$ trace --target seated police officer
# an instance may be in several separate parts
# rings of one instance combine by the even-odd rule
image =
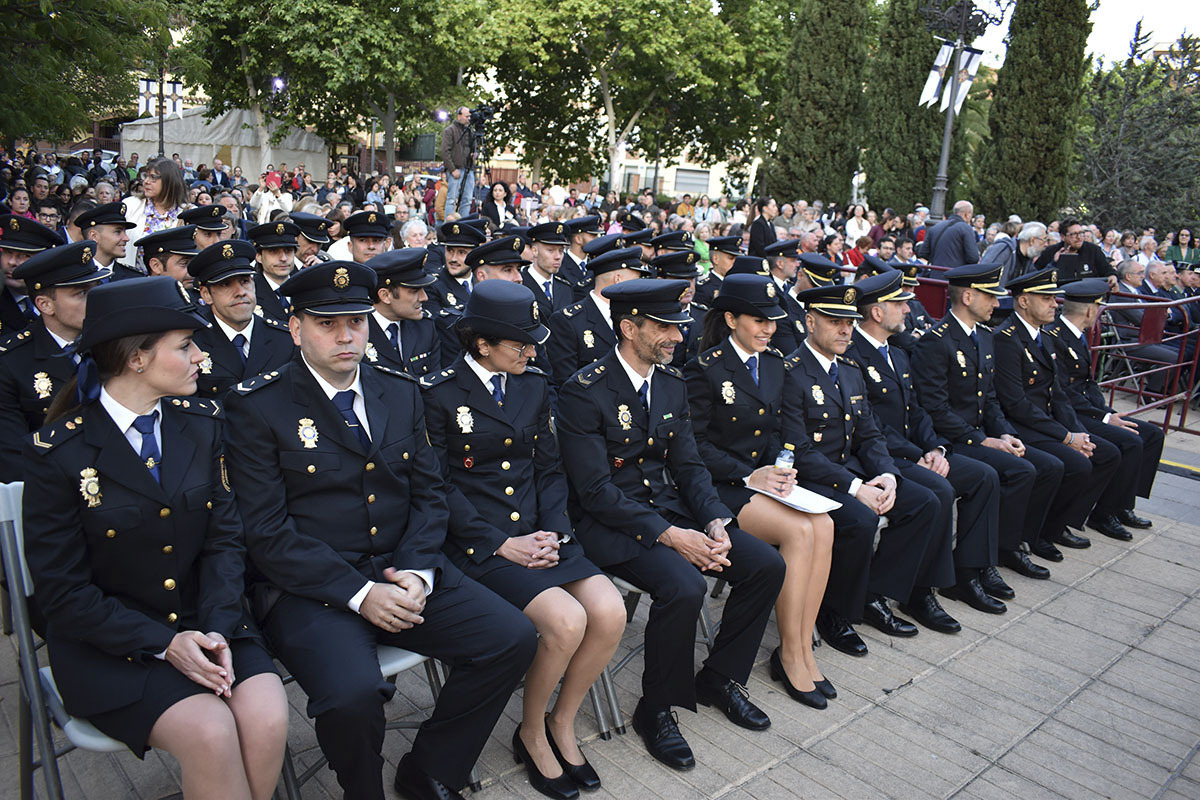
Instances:
[[[911,355],[917,339],[934,326],[937,322],[920,300],[915,297],[908,302],[909,312],[905,318],[905,330],[908,335],[897,338],[894,343],[902,347]],[[887,262],[904,273],[903,286],[910,291],[915,290],[919,285],[920,264],[894,264]]]
[[[436,274],[435,282],[425,289],[429,298],[427,308],[433,313],[443,308],[461,312],[471,289],[471,269],[466,260],[471,251],[486,241],[486,235],[476,227],[460,220],[442,224],[438,229],[438,246],[428,246],[431,254],[440,247],[443,251],[444,267]],[[448,335],[456,339],[451,328]]]
[[[228,462],[246,532],[249,554],[260,578],[251,588],[252,603],[270,645],[307,695],[319,743],[348,798],[382,798],[384,705],[395,687],[381,676],[375,646],[383,642],[448,662],[452,670],[431,717],[424,723],[396,775],[396,789],[408,798],[456,798],[512,691],[532,659],[537,644],[533,627],[519,611],[462,574],[441,553],[446,527],[445,487],[427,438],[418,383],[402,372],[362,364],[376,278],[372,269],[348,261],[329,261],[300,271],[282,286],[296,308],[288,323],[299,353],[280,369],[242,383],[228,398]]]
[[[1029,560],[1026,547],[1037,542],[1047,511],[1062,478],[1062,463],[1041,452],[1026,448],[1001,410],[994,386],[995,364],[992,333],[984,325],[999,304],[998,298],[1007,294],[998,281],[1002,265],[985,263],[958,267],[943,273],[947,280],[950,310],[939,324],[920,337],[914,349],[912,364],[918,399],[932,421],[936,433],[950,442],[954,452],[984,462],[996,470],[1000,482],[999,563],[1029,578],[1049,579],[1049,570]],[[1005,597],[1003,581],[996,582],[986,569],[981,575],[981,585],[992,597]]]
[[[209,246],[228,237],[229,229],[225,220],[226,209],[220,203],[190,208],[179,213],[179,218],[184,224],[193,226],[193,238],[197,249],[202,251]],[[127,223],[132,227],[134,223]]]
[[[1078,420],[1063,387],[1051,346],[1041,334],[1040,326],[1054,321],[1060,290],[1057,285],[1057,267],[1050,267],[1010,279],[1006,287],[1014,294],[1013,313],[997,329],[994,337],[996,361],[996,393],[1005,416],[1025,444],[1060,461],[1064,474],[1033,551],[1044,558],[1060,562],[1063,556],[1054,545],[1086,549],[1091,541],[1068,531],[1068,526],[1083,530],[1084,523],[1122,539],[1128,533],[1114,518],[1116,493],[1105,493],[1120,463],[1120,450],[1102,438],[1093,440]]]
[[[375,306],[370,318],[368,342],[365,348],[365,359],[370,364],[380,363],[418,378],[437,372],[442,366],[441,346],[435,323],[423,306],[427,298],[424,287],[433,283],[434,277],[423,270],[429,255],[425,248],[404,248],[385,252],[372,258],[366,265],[376,271],[378,283],[374,291]]]
[[[67,350],[82,331],[88,291],[111,274],[109,270],[98,268],[94,262],[96,243],[85,241],[41,251],[16,268],[13,277],[24,281],[27,294],[39,312],[37,319],[24,330],[0,339],[0,482],[22,481],[24,470],[21,454],[21,438],[42,426],[54,394],[76,374],[76,363]]]
[[[230,239],[211,245],[190,261],[187,268],[204,306],[200,312],[212,325],[198,331],[194,339],[204,358],[199,365],[197,392],[201,397],[222,398],[229,389],[242,380],[277,368],[292,358],[294,346],[286,324],[254,313],[256,307],[255,280],[255,247],[248,242]]]
[[[937,496],[940,508],[936,523],[935,552],[924,574],[919,576],[908,611],[929,627],[936,627],[937,614],[926,613],[928,587],[943,586],[942,594],[959,599],[986,613],[1003,613],[1007,606],[987,594],[980,582],[982,572],[996,569],[998,544],[999,480],[994,469],[981,462],[953,452],[949,441],[936,433],[927,413],[918,403],[908,356],[903,349],[891,344],[902,330],[912,295],[903,284],[902,272],[889,267],[881,274],[858,281],[860,321],[855,329],[849,353],[866,373],[868,399],[887,440],[887,445],[901,476],[925,486]],[[997,575],[988,574],[999,594],[1012,598],[1014,594]],[[957,498],[957,539],[953,535],[952,516]],[[927,624],[921,617],[930,617],[934,624]]]
[[[136,241],[135,246],[141,249],[143,262],[147,268],[149,276],[164,275],[173,278],[183,284],[194,303],[198,302],[199,296],[193,285],[193,279],[186,269],[191,258],[199,252],[194,241],[194,226],[186,225],[158,231]]]
[[[803,344],[785,362],[782,440],[796,448],[795,466],[799,484],[843,504],[829,513],[836,527],[828,586],[816,626],[823,639],[838,650],[857,656],[867,655],[867,647],[851,625],[862,618],[884,633],[893,636],[916,636],[918,628],[892,614],[889,598],[907,601],[937,548],[930,543],[941,535],[933,528],[939,505],[933,494],[915,482],[897,480],[895,467],[867,400],[865,379],[857,364],[843,356],[850,344],[854,321],[861,318],[857,310],[858,288],[833,285],[806,290],[797,298],[806,305],[808,334]],[[936,615],[941,628],[951,628],[954,622],[926,592],[930,620]],[[872,547],[881,515],[889,519],[873,556]]]
[[[697,281],[696,296],[694,302],[711,308],[714,299],[718,294],[723,279],[733,265],[735,258],[741,255],[741,236],[724,236],[722,237],[710,237],[706,242],[709,248],[711,269]]]
[[[788,239],[772,243],[764,248],[765,258],[769,266],[769,273],[779,292],[781,298],[786,296],[789,288],[796,284],[799,267],[798,239]],[[788,308],[783,308],[789,315],[789,319],[781,320],[772,341],[773,346],[785,354],[790,354],[802,341],[806,332],[802,320],[797,324],[790,319],[792,315]],[[792,296],[793,307],[799,307]],[[802,309],[799,309],[799,316],[803,316]]]
[[[370,210],[356,213],[348,217],[343,224],[349,244],[349,254],[354,262],[364,264],[372,258],[386,251],[390,245],[390,219],[378,212]]]
[[[659,278],[671,280],[683,280],[688,282],[688,289],[680,299],[682,313],[691,317],[692,321],[680,324],[680,330],[683,340],[676,348],[670,365],[681,369],[687,361],[698,355],[701,334],[707,309],[694,302],[696,280],[700,275],[698,264],[698,256],[694,250],[665,252],[653,258],[651,265],[657,272]]]
[[[758,256],[737,256],[726,274],[726,278],[732,275],[757,275],[768,279],[772,278],[770,259]],[[787,355],[792,353],[799,345],[803,337],[797,338],[797,327],[791,324],[779,324],[776,328],[771,340],[771,345],[781,353]]]
[[[270,319],[286,321],[292,310],[291,300],[280,288],[295,269],[296,238],[300,229],[292,222],[279,220],[252,227],[247,232],[247,237],[255,246],[258,271],[254,278],[256,303],[255,312]]]
[[[653,757],[676,769],[689,769],[696,763],[692,751],[679,732],[671,706],[695,709],[696,702],[718,706],[733,723],[752,729],[768,728],[771,720],[749,700],[744,688],[785,572],[783,559],[771,546],[728,524],[733,514],[719,499],[696,445],[688,413],[688,397],[682,373],[667,365],[682,338],[677,326],[684,321],[679,299],[689,287],[685,281],[634,279],[604,288],[619,343],[595,364],[580,370],[563,385],[559,399],[558,433],[572,494],[576,533],[591,561],[648,593],[653,599],[646,628],[642,693],[632,721]],[[705,572],[725,578],[733,586],[716,641],[699,675],[692,675],[696,619],[706,594]],[[611,254],[623,260],[628,250]]]
[[[524,235],[531,244],[532,263],[521,270],[523,284],[533,292],[542,318],[548,320],[553,312],[574,303],[574,288],[569,281],[560,274],[564,251],[567,240],[567,223],[552,221],[529,227]]]
[[[1109,289],[1105,279],[1089,278],[1062,286],[1064,301],[1058,320],[1042,327],[1057,356],[1057,367],[1065,382],[1067,395],[1079,421],[1092,436],[1104,439],[1121,449],[1121,463],[1107,493],[1112,496],[1107,508],[1114,509],[1115,522],[1123,528],[1150,528],[1151,521],[1137,515],[1134,510],[1136,497],[1149,498],[1165,440],[1161,428],[1140,419],[1126,418],[1105,403],[1103,394],[1092,376],[1092,361],[1087,335],[1101,313],[1103,300]],[[1124,535],[1110,522],[1099,531],[1118,539],[1127,540],[1132,537]]]
[[[0,292],[0,336],[22,331],[37,318],[38,313],[33,301],[26,292],[24,281],[13,276],[15,268],[36,253],[64,244],[63,239],[52,230],[32,220],[8,214],[0,216],[0,268],[3,274],[4,285]]]
[[[293,212],[288,215],[288,219],[299,228],[299,235],[296,239],[297,245],[293,264],[297,270],[331,259],[322,248],[332,242],[328,232],[329,221],[323,217],[313,214],[298,212]]]
[[[110,269],[115,280],[122,276],[117,274],[124,272],[123,277],[142,276],[121,264],[117,260],[124,257],[129,239],[128,231],[136,227],[136,223],[126,220],[122,202],[113,202],[96,206],[80,213],[76,218],[75,225],[79,228],[83,238],[93,241],[96,245],[94,259],[98,267]]]
[[[583,298],[591,288],[592,276],[587,263],[591,251],[586,246],[596,239],[604,235],[601,216],[590,215],[566,221],[567,247],[564,253],[559,273],[572,287],[572,300],[577,301]]]

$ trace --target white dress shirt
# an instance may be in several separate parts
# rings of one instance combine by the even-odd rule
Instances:
[[[239,331],[234,329],[222,320],[218,315],[214,313],[213,317],[217,326],[227,339],[232,343],[235,336],[240,334],[245,338],[246,342],[243,348],[243,356],[248,357],[251,345],[251,340],[254,324],[254,320],[253,316],[244,328]]]

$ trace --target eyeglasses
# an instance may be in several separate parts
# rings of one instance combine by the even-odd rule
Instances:
[[[37,215],[39,219],[42,219],[52,221],[58,220],[61,216],[57,213],[40,213],[40,211]]]
[[[143,181],[148,180],[152,180],[156,181],[161,179],[161,175],[157,173],[145,173],[143,176]]]
[[[1083,229],[1076,229],[1078,230],[1068,231],[1062,235],[1066,236],[1079,236],[1083,235]]]
[[[536,354],[536,345],[532,344],[524,344],[519,348],[508,344],[502,341],[498,341],[497,344],[514,351],[519,355],[525,355],[526,351],[529,350]]]

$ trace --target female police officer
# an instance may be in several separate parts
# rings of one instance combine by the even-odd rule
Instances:
[[[781,354],[769,346],[777,321],[787,316],[778,304],[778,289],[770,278],[755,274],[729,274],[704,321],[700,355],[684,368],[697,445],[723,502],[733,510],[742,529],[778,548],[787,565],[785,581],[775,605],[782,646],[771,655],[771,672],[794,699],[816,708],[825,708],[836,692],[817,667],[811,646],[813,629],[828,577],[834,526],[828,515],[801,512],[753,491],[743,481],[748,475],[750,487],[786,497],[795,485],[795,471],[774,466],[781,445],[778,414],[783,402],[784,364]]]
[[[523,610],[539,632],[539,648],[525,681],[522,724],[513,737],[514,756],[526,763],[531,785],[550,797],[570,798],[578,794],[577,786],[599,788],[600,780],[580,752],[574,736],[574,717],[585,695],[611,657],[624,628],[625,610],[618,592],[574,543],[566,510],[567,488],[551,421],[549,383],[545,374],[527,365],[536,345],[544,341],[550,332],[541,324],[532,291],[519,284],[494,279],[477,284],[456,327],[464,350],[451,367],[424,381],[427,428],[432,443],[442,456],[450,492],[451,517],[445,551],[464,572]],[[544,717],[547,704],[561,677],[562,685],[553,711]]]
[[[162,276],[110,283],[91,291],[81,336],[73,350],[82,358],[77,376],[56,397],[45,426],[26,443],[25,541],[39,605],[46,618],[50,662],[68,710],[85,718],[141,756],[149,746],[167,750],[179,760],[186,798],[268,798],[275,789],[286,743],[287,705],[282,685],[243,607],[245,555],[242,529],[225,472],[220,409],[214,402],[183,397],[194,393],[201,353],[192,341],[192,331],[206,325],[179,281]]]

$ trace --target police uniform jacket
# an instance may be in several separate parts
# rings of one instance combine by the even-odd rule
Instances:
[[[998,327],[994,337],[996,353],[996,392],[1007,419],[1042,438],[1061,443],[1070,432],[1081,430],[1069,401],[1057,375],[1053,348],[1046,349],[1033,338],[1015,312]]]
[[[523,284],[533,292],[534,298],[538,305],[541,317],[548,320],[554,312],[575,302],[573,289],[570,283],[559,274],[552,275],[550,279],[552,298],[546,294],[544,282],[531,273],[531,267],[526,267],[521,270]]]
[[[436,272],[436,281],[425,288],[428,299],[425,306],[432,313],[441,308],[449,308],[461,313],[469,293],[458,280],[454,279],[444,268]],[[432,254],[433,248],[427,248]]]
[[[826,486],[840,492],[848,492],[853,479],[870,479],[884,473],[896,473],[884,438],[870,409],[863,374],[853,360],[838,355],[838,386],[834,383],[807,346],[803,346],[785,360],[785,377],[782,414],[782,441],[795,447],[795,465],[799,482]]]
[[[903,349],[906,353],[911,354],[919,337],[936,323],[921,302],[915,298],[907,301],[911,310],[905,315],[905,329],[901,332],[889,337],[889,344]]]
[[[122,707],[142,699],[151,662],[168,647],[176,633],[186,630],[216,631],[230,640],[258,635],[243,611],[245,555],[242,527],[224,467],[221,411],[214,401],[191,398],[162,399],[160,484],[98,401],[40,430],[25,441],[26,469],[24,504],[25,546],[39,606],[46,616],[50,662],[68,710],[85,717]]]
[[[3,287],[0,291],[0,335],[6,336],[23,330],[31,324],[31,320],[25,315],[17,301],[7,287]]]
[[[580,263],[567,248],[564,253],[558,274],[571,286],[573,299],[577,301],[584,298],[594,285],[594,277],[586,266],[586,259]]]
[[[682,310],[693,318],[693,322],[680,324],[679,328],[684,340],[676,346],[672,359],[671,365],[681,370],[687,362],[696,357],[699,347],[699,341],[703,328],[704,319],[709,309],[693,302]]]
[[[696,286],[695,295],[693,299],[693,304],[699,304],[711,309],[714,300],[719,293],[723,279],[711,270],[697,279]]]
[[[550,390],[547,375],[533,368],[520,375],[507,375],[503,407],[499,406],[462,356],[449,367],[422,381],[427,426],[434,451],[441,457],[453,522],[445,549],[452,560],[468,559],[481,564],[508,539],[542,529],[568,535],[572,531],[567,513],[567,483],[559,463],[559,453],[550,419]]]
[[[237,383],[245,379],[279,367],[291,360],[295,347],[286,323],[256,315],[251,327],[250,350],[244,364],[236,348],[214,321],[211,306],[200,306],[200,312],[213,326],[196,330],[193,339],[205,358],[200,364],[197,385],[197,394],[202,397],[220,398]]]
[[[1059,318],[1043,327],[1044,343],[1053,347],[1060,376],[1065,386],[1066,394],[1077,416],[1084,416],[1103,421],[1104,416],[1117,412],[1105,402],[1103,393],[1092,376],[1090,351],[1086,342],[1077,337]]]
[[[291,315],[290,302],[287,306],[260,271],[254,275],[254,280],[256,299],[255,315],[264,316],[273,320],[286,321]]]
[[[920,460],[926,453],[940,446],[950,449],[950,441],[937,434],[928,413],[917,403],[917,395],[907,354],[900,348],[889,345],[890,366],[880,352],[866,340],[859,331],[855,329],[848,354],[859,364],[866,376],[867,395],[873,411],[885,435],[889,452],[896,457],[915,462]]]
[[[779,329],[786,327],[789,328],[796,347],[802,344],[807,336],[806,321],[806,310],[791,291],[794,285],[789,285],[786,291],[781,292],[781,306],[788,315],[787,319],[778,321],[777,326],[777,336],[781,335]],[[790,354],[792,350],[786,350],[777,346],[780,351],[786,355]],[[780,341],[784,341],[781,336]]]
[[[920,403],[929,415],[937,433],[954,444],[980,445],[985,438],[1016,433],[1007,420],[997,398],[994,384],[996,371],[992,333],[982,325],[976,325],[977,346],[949,311],[941,322],[918,339],[912,358],[912,371]]]
[[[12,334],[0,341],[0,482],[22,481],[24,470],[21,454],[21,438],[43,425],[46,413],[55,393],[77,372],[73,359],[63,354],[57,342],[46,329],[43,320],[39,319],[26,330]]]
[[[688,396],[682,373],[670,366],[656,366],[652,374],[650,414],[646,413],[614,350],[565,382],[559,396],[558,432],[571,492],[574,526],[589,558],[600,567],[629,560],[654,545],[659,535],[675,522],[687,519],[693,525],[734,516],[717,496],[709,473],[698,451],[689,416]]]
[[[610,323],[606,321],[593,299],[589,296],[553,314],[549,319],[550,336],[545,345],[548,359],[559,384],[565,382],[578,370],[593,363],[613,350],[616,344],[616,335]]]
[[[228,463],[246,530],[248,552],[260,576],[251,588],[257,615],[264,615],[281,590],[343,608],[368,579],[379,581],[388,565],[401,570],[431,569],[440,574],[447,513],[441,473],[427,438],[419,387],[413,377],[384,367],[359,366],[371,444],[365,450],[298,354],[284,367],[238,384],[228,397]]]
[[[742,487],[744,478],[758,468],[772,463],[781,448],[780,423],[784,377],[784,357],[772,347],[758,354],[758,384],[754,381],[747,366],[727,340],[689,361],[685,370],[694,433],[698,450],[715,483]]]
[[[363,359],[365,363],[383,365],[406,373],[418,379],[437,372],[442,364],[441,339],[434,321],[427,313],[419,320],[400,320],[400,353],[392,344],[387,334],[372,315],[368,315],[369,337]]]

